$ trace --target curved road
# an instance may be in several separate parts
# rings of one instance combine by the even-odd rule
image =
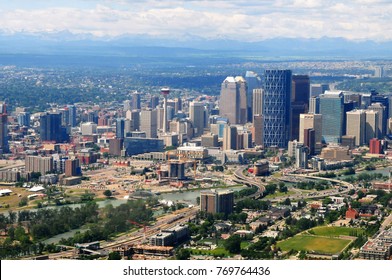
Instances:
[[[343,191],[336,190],[335,192],[321,191],[315,191],[316,194],[309,198],[321,198],[335,195],[348,193],[351,189],[355,189],[354,185],[345,181],[335,179],[331,178],[327,178],[315,176],[306,175],[298,174],[288,174],[289,176],[327,181],[339,184],[343,186],[347,187],[347,189]],[[265,183],[258,182],[253,179],[253,180],[246,176],[242,173],[246,166],[241,166],[235,170],[234,175],[236,177],[236,181],[238,182],[256,186],[259,188],[259,191],[252,196],[259,197],[264,192],[265,188]],[[301,194],[284,196],[274,199],[269,200],[273,202],[277,202],[287,198],[294,199],[303,198],[302,192]]]
[[[248,197],[253,197],[257,198],[261,196],[265,190],[265,183],[257,182],[254,178],[253,180],[249,178],[242,173],[243,171],[246,167],[244,166],[237,168],[234,173],[235,180],[232,181],[234,181],[245,184],[258,187],[258,191],[254,194]]]

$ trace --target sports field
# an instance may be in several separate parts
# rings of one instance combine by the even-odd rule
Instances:
[[[316,253],[329,254],[336,254],[342,251],[351,241],[351,240],[342,239],[330,237],[307,235],[300,234],[295,236],[284,241],[278,242],[277,247],[281,248],[284,251],[289,251],[291,250],[312,252]]]
[[[359,228],[339,227],[329,227],[326,226],[322,227],[317,227],[307,231],[311,234],[319,236],[324,236],[328,237],[335,236],[335,237],[340,236],[357,236],[364,233],[364,230]]]

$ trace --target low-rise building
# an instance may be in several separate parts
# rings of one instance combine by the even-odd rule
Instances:
[[[351,153],[348,147],[336,146],[329,146],[327,147],[322,149],[320,157],[326,160],[338,161],[349,160],[351,159]]]

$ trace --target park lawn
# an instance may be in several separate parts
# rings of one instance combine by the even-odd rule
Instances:
[[[313,234],[319,236],[331,236],[335,237],[340,236],[357,236],[364,233],[364,230],[359,228],[341,227],[332,227],[325,226],[321,227],[317,227],[310,230],[309,231],[310,234]]]
[[[204,255],[221,256],[225,256],[223,257],[231,256],[231,255],[228,251],[223,248],[218,247],[218,248],[212,250],[196,249],[191,249],[191,254],[196,255]]]
[[[278,242],[277,247],[281,248],[284,251],[288,251],[292,250],[312,252],[326,254],[336,254],[342,251],[352,240],[348,240],[335,238],[318,236],[302,235],[300,234],[288,239],[284,241]]]
[[[0,212],[19,209],[19,203],[23,197],[26,197],[32,193],[27,190],[23,188],[12,188],[13,193],[12,193],[8,196],[4,196],[0,197],[0,204],[4,207],[0,208]],[[9,208],[5,208],[6,205],[9,205]],[[31,201],[29,201],[29,204],[31,204]],[[21,197],[18,196],[20,193]]]
[[[243,249],[247,249],[245,248],[249,247],[250,244],[252,244],[248,241],[242,241],[240,246],[242,250]]]

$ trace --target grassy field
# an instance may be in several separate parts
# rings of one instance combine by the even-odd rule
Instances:
[[[227,257],[231,255],[228,251],[223,248],[219,248],[219,247],[213,250],[195,249],[191,249],[191,254],[196,255],[206,255]]]
[[[364,233],[363,229],[352,228],[344,227],[317,227],[310,230],[309,231],[310,234],[313,234],[319,236],[331,237],[344,236],[357,236]]]
[[[280,242],[276,245],[284,251],[289,251],[291,250],[312,252],[326,254],[336,254],[342,251],[351,241],[342,239],[328,237],[305,235],[297,235],[285,241]]]
[[[3,208],[0,208],[0,212],[5,212],[9,210],[14,210],[19,209],[18,205],[22,198],[22,197],[26,197],[32,193],[27,191],[26,189],[20,188],[12,188],[13,193],[10,194],[12,195],[0,197],[0,204]],[[5,208],[6,205],[9,205],[9,208]],[[21,195],[21,197],[18,196]],[[32,201],[28,202],[31,203],[31,202]]]

